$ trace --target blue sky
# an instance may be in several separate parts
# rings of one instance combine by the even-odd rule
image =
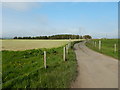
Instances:
[[[25,36],[36,36],[45,35],[64,34],[75,34],[84,35],[88,34],[94,37],[95,38],[107,37],[112,38],[116,38],[118,35],[118,3],[116,2],[70,2],[43,2],[45,3],[40,2],[38,3],[34,2],[12,3],[14,2],[9,3],[6,2],[2,3],[2,28],[3,32],[2,33],[3,37]]]

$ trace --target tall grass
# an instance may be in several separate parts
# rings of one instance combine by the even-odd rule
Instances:
[[[73,45],[77,42],[75,42],[70,45],[72,45],[67,56],[67,61],[63,61],[63,47],[48,49],[37,49],[22,51],[2,51],[2,62],[3,60],[2,67],[2,74],[3,88],[69,88],[72,80],[75,80],[75,78],[77,74],[76,68],[77,68],[76,58],[75,54],[73,50]],[[43,52],[44,50],[47,51],[47,69],[44,68],[43,63]]]
[[[118,42],[118,39],[101,39],[102,44],[101,45],[101,50],[98,49],[99,45],[98,41],[99,43],[99,39],[94,39],[92,40],[87,42],[86,45],[90,48],[96,51],[104,54],[112,57],[118,59],[120,59],[118,56],[118,53],[120,53]],[[117,44],[117,50],[115,53],[114,50],[114,44]],[[96,48],[95,45],[93,43],[93,41],[96,42]]]

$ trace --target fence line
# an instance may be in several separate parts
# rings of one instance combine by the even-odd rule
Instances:
[[[66,55],[68,55],[70,46],[71,46],[71,43],[69,43],[64,47],[63,48],[63,60],[66,61]],[[46,51],[44,51],[44,66],[45,70],[47,67],[46,62],[47,56],[46,55]]]
[[[98,49],[101,50],[102,48],[102,43],[100,39],[98,42]],[[117,44],[115,44],[117,43],[113,44],[113,50],[116,54],[117,50]],[[96,41],[92,41],[94,47],[97,47],[97,42]],[[104,43],[103,42],[103,44],[104,44]]]

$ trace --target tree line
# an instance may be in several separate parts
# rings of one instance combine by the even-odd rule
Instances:
[[[17,37],[17,36],[12,39],[91,39],[93,38],[89,35],[86,35],[82,36],[78,35],[64,34],[60,35],[56,35],[48,36],[42,36],[30,37],[32,36],[26,37]]]

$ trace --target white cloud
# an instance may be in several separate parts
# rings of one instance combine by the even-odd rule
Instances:
[[[3,2],[118,2],[120,0],[0,0]]]
[[[25,2],[5,2],[2,4],[3,8],[5,8],[3,7],[10,8],[15,10],[24,11],[31,9],[29,8],[37,7],[37,3],[33,3]]]

